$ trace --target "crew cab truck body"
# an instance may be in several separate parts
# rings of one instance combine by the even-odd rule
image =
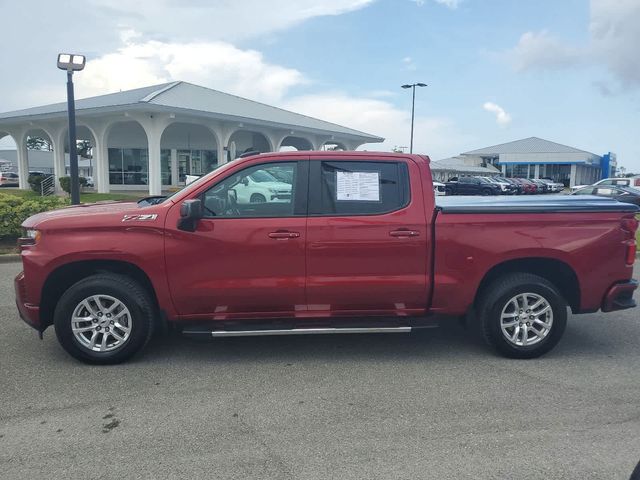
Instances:
[[[255,155],[225,165],[165,199],[152,198],[135,203],[111,203],[76,206],[36,215],[24,221],[25,238],[20,239],[24,271],[15,278],[16,301],[21,317],[41,333],[53,323],[62,346],[75,357],[91,363],[115,363],[127,359],[143,347],[155,329],[169,325],[189,333],[215,336],[312,333],[401,332],[432,325],[434,318],[467,316],[480,322],[485,339],[505,356],[525,358],[541,355],[557,344],[565,327],[568,308],[577,313],[633,308],[636,215],[637,207],[603,198],[570,196],[477,198],[439,197],[436,204],[427,156],[358,152],[295,152]],[[236,187],[256,171],[273,172],[290,181],[291,195],[253,203],[239,202]]]

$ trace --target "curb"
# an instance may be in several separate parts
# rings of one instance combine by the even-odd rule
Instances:
[[[21,261],[21,255],[19,254],[2,254],[4,255],[0,255],[0,264],[13,263],[17,263]]]

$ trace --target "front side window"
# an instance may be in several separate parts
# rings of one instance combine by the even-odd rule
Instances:
[[[298,162],[284,162],[263,164],[247,168],[226,178],[205,192],[202,198],[205,217],[227,217],[240,218],[263,217],[285,217],[294,215],[294,208],[296,193],[296,182],[298,166]]]
[[[392,162],[334,161],[322,161],[319,168],[320,180],[319,184],[312,183],[314,194],[310,206],[310,214],[327,215],[367,215],[391,212],[399,209],[407,205],[410,197],[407,167],[404,163]]]

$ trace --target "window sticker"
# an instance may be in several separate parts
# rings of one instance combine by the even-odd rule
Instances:
[[[338,171],[336,174],[336,196],[338,201],[380,201],[380,191],[379,172],[344,172]]]

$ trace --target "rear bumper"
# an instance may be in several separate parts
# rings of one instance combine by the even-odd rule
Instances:
[[[603,312],[608,312],[636,307],[636,303],[633,297],[634,291],[638,288],[639,284],[637,280],[632,279],[627,281],[616,284],[609,288],[604,298],[603,303],[601,308]]]
[[[30,326],[39,331],[42,331],[39,308],[38,306],[30,304],[26,302],[26,289],[24,272],[22,272],[15,277],[14,282],[17,309],[22,320]]]

